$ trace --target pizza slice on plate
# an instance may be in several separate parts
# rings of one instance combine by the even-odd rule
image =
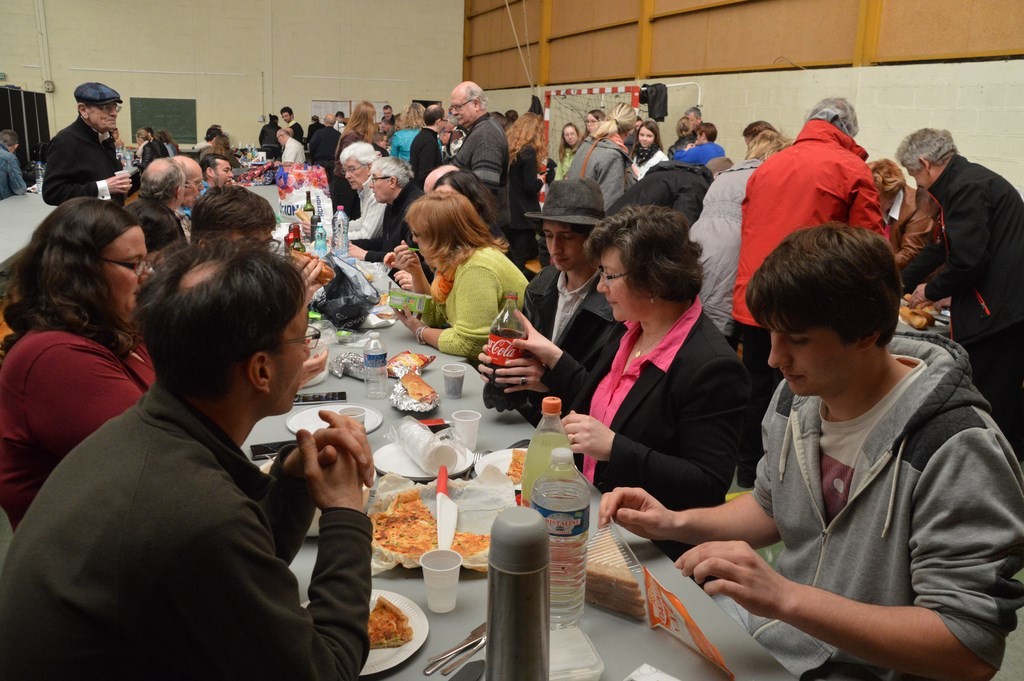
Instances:
[[[409,624],[409,620],[404,612],[384,597],[379,596],[369,618],[368,629],[371,649],[392,648],[397,648],[411,641],[413,637],[413,630]]]

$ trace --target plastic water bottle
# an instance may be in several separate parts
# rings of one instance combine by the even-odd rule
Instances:
[[[536,480],[547,470],[551,462],[551,452],[558,447],[569,448],[570,444],[561,423],[561,398],[548,396],[542,400],[542,417],[529,444],[522,477],[522,505],[530,507],[532,498],[532,489]]]
[[[314,217],[315,225],[313,232],[313,251],[318,257],[322,258],[326,256],[328,252],[327,239],[327,235],[326,230],[318,217]]]
[[[39,161],[35,162],[35,166],[36,188],[38,193],[41,194],[43,189],[43,184],[45,172],[45,167],[43,163]]]
[[[349,249],[349,219],[344,210],[344,206],[339,204],[338,209],[333,219],[333,249],[335,254],[340,258],[344,258],[348,257]]]
[[[583,616],[586,575],[586,563],[590,508],[590,486],[574,465],[572,451],[566,448],[557,448],[552,453],[552,463],[546,471],[534,484],[531,506],[542,515],[547,523],[550,542],[550,626],[555,629],[576,627]]]
[[[387,371],[386,364],[387,358],[386,349],[378,332],[371,332],[367,343],[364,349],[364,361],[366,398],[371,399],[384,399],[387,395]]]

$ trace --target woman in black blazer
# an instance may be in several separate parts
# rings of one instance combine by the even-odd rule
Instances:
[[[697,296],[702,282],[699,245],[690,240],[686,220],[680,213],[664,207],[630,207],[598,224],[586,244],[589,255],[601,264],[599,290],[606,296],[616,319],[625,323],[620,336],[608,345],[591,372],[529,326],[527,339],[515,342],[547,367],[538,385],[527,366],[497,370],[500,383],[526,380],[533,390],[548,390],[573,406],[563,423],[582,470],[602,492],[621,486],[643,487],[671,510],[722,504],[735,470],[739,438],[750,389],[749,377],[739,358],[703,312]],[[672,557],[680,554],[683,545],[665,545],[661,548]]]

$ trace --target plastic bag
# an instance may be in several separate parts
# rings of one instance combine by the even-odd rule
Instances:
[[[361,325],[373,307],[378,303],[379,294],[358,269],[332,254],[329,254],[323,258],[334,270],[336,274],[334,279],[315,293],[311,302],[311,308],[318,312],[338,329],[355,329]]]

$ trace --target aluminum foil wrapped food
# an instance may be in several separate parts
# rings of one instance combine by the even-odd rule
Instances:
[[[403,365],[395,365],[394,371],[399,380],[396,384],[390,396],[390,404],[401,411],[425,413],[435,409],[440,403],[440,398],[436,391],[423,380],[417,369]]]
[[[335,356],[329,363],[329,370],[331,374],[339,378],[348,375],[365,382],[365,371],[363,354],[360,352],[347,352]]]

